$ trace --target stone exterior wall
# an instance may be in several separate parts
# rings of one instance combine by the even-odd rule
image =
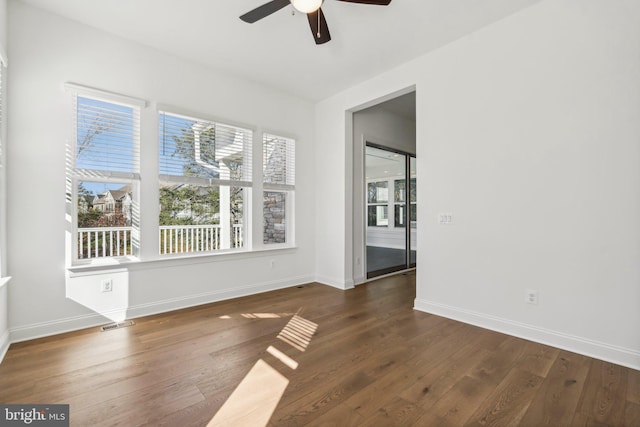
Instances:
[[[264,191],[263,213],[264,221],[263,244],[284,243],[286,242],[285,227],[286,197],[286,192]]]

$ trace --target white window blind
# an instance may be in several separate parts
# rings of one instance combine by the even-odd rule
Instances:
[[[89,178],[99,178],[114,177],[139,179],[140,143],[140,107],[122,104],[76,94],[74,98],[74,111],[76,135],[72,151],[74,159],[73,174],[78,177]]]
[[[4,132],[3,134],[4,116],[3,106],[4,102],[4,65],[2,60],[0,57],[0,167],[3,163],[2,161],[3,153],[3,140]]]
[[[293,190],[295,183],[295,140],[266,133],[263,136],[263,180],[265,189],[278,189]]]
[[[160,177],[162,181],[189,183],[204,185],[213,184],[230,184],[250,187],[252,177],[252,131],[244,128],[197,118],[160,111],[159,116],[159,161]]]

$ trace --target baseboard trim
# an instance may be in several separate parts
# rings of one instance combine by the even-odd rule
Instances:
[[[9,330],[5,330],[1,337],[0,338],[0,362],[1,364],[9,348],[11,343]]]
[[[351,289],[355,287],[353,280],[347,280],[341,279],[331,278],[327,276],[316,276],[315,281],[321,284],[333,287],[342,290],[346,290]]]
[[[112,322],[109,318],[97,313],[89,313],[89,314],[71,317],[45,322],[41,322],[13,328],[10,328],[10,339],[11,343],[16,343],[74,331],[103,325]],[[106,315],[110,314],[114,311],[109,311]]]
[[[633,369],[640,370],[640,352],[635,350],[593,340],[561,332],[513,321],[495,316],[416,298],[414,302],[414,309],[466,323],[558,348],[624,366]]]
[[[357,286],[365,283],[367,280],[365,276],[358,276],[354,278],[354,285]]]
[[[209,292],[155,302],[130,306],[127,312],[127,318],[130,319],[168,312],[210,303],[277,290],[291,287],[313,282],[313,277],[309,276],[300,276],[282,281],[278,281],[266,282],[256,285],[245,286],[232,289]]]
[[[252,295],[309,283],[314,281],[312,276],[300,276],[278,281],[264,282],[259,284],[209,292],[130,306],[127,309],[127,318],[130,319],[182,309],[244,296]],[[89,314],[27,325],[9,329],[10,343],[25,341],[39,338],[103,325],[113,321],[97,313],[89,313]]]

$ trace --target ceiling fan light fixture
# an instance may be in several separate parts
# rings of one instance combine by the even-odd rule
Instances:
[[[322,4],[323,0],[290,0],[293,7],[300,12],[306,14],[314,12],[320,8]]]

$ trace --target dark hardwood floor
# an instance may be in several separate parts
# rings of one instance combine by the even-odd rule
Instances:
[[[134,326],[102,333],[95,328],[12,345],[0,367],[0,403],[70,403],[71,425],[85,426],[203,426],[207,425],[290,426],[304,425],[367,426],[640,426],[640,372],[627,368],[413,310],[416,277],[412,273],[381,279],[345,292],[316,283],[139,319]]]

